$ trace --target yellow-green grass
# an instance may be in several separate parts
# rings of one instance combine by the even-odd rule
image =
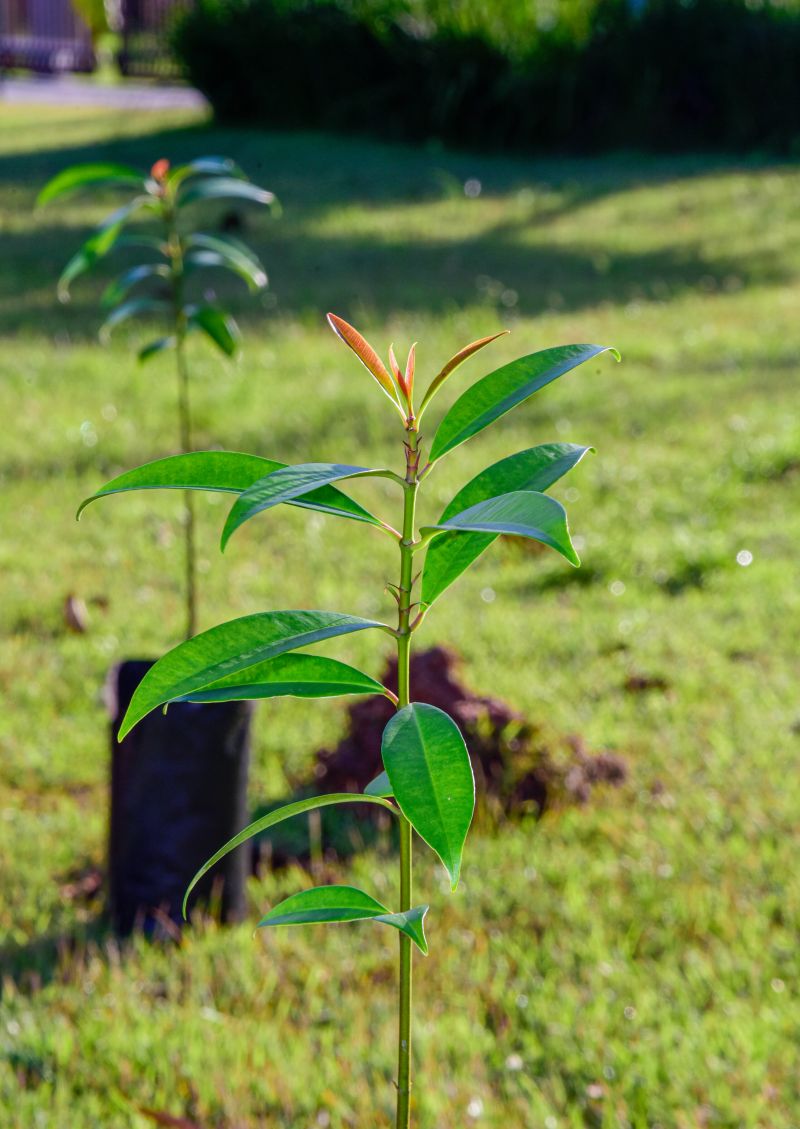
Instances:
[[[223,364],[197,341],[193,353],[198,441],[283,459],[401,464],[400,437],[380,391],[323,324],[328,308],[353,320],[378,348],[417,341],[420,381],[464,342],[508,325],[514,332],[457,374],[431,413],[429,429],[459,389],[500,361],[551,344],[591,340],[620,347],[623,365],[606,358],[572,373],[448,458],[426,485],[422,516],[435,516],[463,480],[506,453],[554,438],[594,444],[598,451],[552,492],[567,503],[585,567],[577,574],[559,558],[500,543],[440,601],[417,640],[455,645],[471,686],[504,698],[556,735],[572,733],[626,755],[632,776],[621,792],[595,794],[590,806],[474,834],[458,894],[419,849],[417,894],[429,902],[430,958],[417,961],[416,1114],[419,1129],[603,1127],[795,1129],[800,1119],[797,828],[800,815],[798,663],[800,180],[798,168],[702,158],[509,161],[314,136],[219,131],[190,116],[6,107],[0,127],[0,695],[0,1125],[143,1128],[137,1106],[161,1109],[211,1127],[389,1127],[393,1102],[395,936],[367,924],[251,936],[257,913],[310,879],[298,869],[252,882],[250,924],[190,930],[180,948],[110,941],[93,905],[64,894],[71,874],[103,862],[109,752],[101,685],[113,660],[163,652],[181,632],[179,501],[150,493],[97,503],[75,524],[76,504],[116,471],[175,450],[174,389],[168,358],[137,369],[131,350],[148,332],[133,328],[98,346],[96,299],[111,266],[75,284],[72,304],[58,307],[53,284],[62,263],[114,199],[77,199],[34,215],[35,190],[53,172],[79,158],[136,161],[228,152],[283,199],[283,218],[247,217],[247,234],[265,258],[273,286],[263,301],[229,289],[246,337],[240,364]],[[376,532],[286,508],[249,523],[219,555],[224,502],[201,500],[202,625],[265,608],[313,607],[390,616],[383,585],[397,570],[391,543]],[[276,800],[306,776],[314,749],[335,743],[344,728],[344,705],[279,702],[258,709],[251,803]],[[385,848],[328,871],[391,904],[396,896],[395,861]],[[387,648],[368,634],[327,648],[377,673]],[[66,632],[61,607],[68,592],[88,601],[91,623],[85,636]],[[352,489],[391,520],[399,500],[391,490],[364,483]],[[631,673],[665,679],[667,691],[625,692]]]

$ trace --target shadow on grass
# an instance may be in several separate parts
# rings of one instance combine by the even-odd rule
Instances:
[[[333,306],[345,312],[366,309],[378,316],[404,311],[440,314],[468,304],[495,306],[501,315],[583,310],[605,302],[623,303],[641,298],[667,299],[688,290],[723,288],[732,277],[739,284],[782,281],[787,273],[776,257],[709,258],[697,244],[598,256],[596,245],[538,243],[538,235],[550,222],[610,195],[679,179],[729,173],[742,167],[740,162],[695,158],[637,160],[633,158],[510,160],[384,145],[372,141],[311,134],[271,134],[198,125],[85,146],[0,156],[0,193],[17,213],[32,209],[36,189],[56,171],[76,161],[119,160],[145,167],[164,153],[177,162],[206,151],[230,153],[258,180],[276,191],[286,207],[280,223],[245,214],[245,233],[264,259],[273,284],[266,306],[225,288],[225,295],[245,322],[286,315],[314,316]],[[92,339],[100,320],[94,303],[98,281],[79,280],[72,305],[59,308],[54,295],[55,278],[90,228],[62,226],[57,207],[32,216],[29,227],[5,235],[0,274],[0,333],[46,330],[49,336]],[[420,203],[458,198],[466,208],[463,185],[469,179],[481,182],[483,199],[501,199],[506,206],[500,220],[460,239],[438,228],[404,227],[397,215],[367,234],[351,232],[346,214],[337,228],[336,216],[345,209],[413,208]],[[225,283],[208,274],[205,283],[221,291]],[[118,268],[111,263],[96,273],[106,279]]]

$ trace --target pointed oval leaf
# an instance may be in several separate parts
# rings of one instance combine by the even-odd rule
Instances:
[[[140,196],[110,214],[69,261],[62,272],[57,285],[59,299],[63,302],[69,301],[69,287],[72,281],[82,273],[89,269],[101,258],[108,254],[115,245],[127,221],[138,211],[153,206],[153,202],[150,197]]]
[[[303,610],[287,610],[254,614],[221,624],[197,635],[172,649],[148,670],[134,693],[119,732],[120,740],[153,709],[207,687],[225,677],[288,651],[299,649],[329,638],[367,629],[390,630],[379,622],[334,612]]]
[[[130,299],[115,308],[102,324],[99,330],[99,336],[102,341],[107,341],[113,328],[130,318],[145,314],[164,313],[169,312],[169,306],[166,301],[152,298],[143,297]]]
[[[272,205],[275,201],[274,194],[247,181],[226,176],[190,180],[178,190],[177,205],[183,207],[198,201],[216,199],[235,199],[263,205]]]
[[[230,511],[222,535],[222,545],[223,551],[236,529],[258,514],[279,504],[292,501],[337,481],[363,477],[395,477],[392,471],[343,464],[321,463],[310,463],[287,466],[273,472],[254,484],[241,494]],[[373,524],[380,524],[375,518]]]
[[[267,285],[267,277],[262,268],[255,269],[248,264],[244,264],[218,252],[204,249],[195,249],[187,254],[184,260],[184,271],[187,275],[199,269],[215,268],[232,272],[244,281],[251,292],[256,292]]]
[[[114,162],[97,162],[74,165],[61,171],[44,185],[37,198],[37,206],[43,206],[58,197],[77,192],[85,188],[104,187],[124,187],[144,189],[144,175],[134,167]]]
[[[247,245],[231,236],[220,234],[210,234],[199,232],[186,237],[186,247],[192,260],[198,252],[205,252],[219,257],[220,262],[243,277],[254,290],[261,289],[267,285],[267,275],[260,261]]]
[[[335,334],[351,349],[376,381],[401,414],[403,414],[394,383],[386,368],[375,350],[355,328],[339,316],[329,312],[326,317]]]
[[[581,344],[556,347],[540,351],[514,361],[489,374],[467,389],[452,406],[441,421],[433,439],[430,455],[431,461],[435,461],[488,426],[544,386],[578,366],[609,350],[618,358],[616,351],[608,347]]]
[[[127,491],[147,489],[170,489],[230,492],[239,494],[275,470],[282,469],[286,464],[239,452],[210,451],[188,453],[156,460],[118,476],[81,504],[78,517],[89,503],[100,498]],[[326,486],[290,503],[296,506],[378,525],[379,521],[357,503],[332,486]]]
[[[219,680],[202,690],[184,696],[181,700],[193,702],[219,702],[235,700],[254,700],[282,696],[317,698],[348,695],[375,694],[389,696],[390,692],[377,680],[346,663],[324,656],[288,653],[255,665]]]
[[[339,923],[372,919],[392,926],[408,936],[423,952],[427,954],[427,942],[424,935],[423,919],[428,907],[420,906],[403,913],[394,914],[369,895],[356,888],[342,885],[330,885],[306,890],[291,896],[272,908],[259,923],[259,928],[317,923]]]
[[[439,524],[421,529],[421,533],[426,534],[436,529],[517,535],[538,541],[551,547],[562,555],[575,567],[580,566],[580,560],[572,544],[568,529],[566,512],[561,504],[546,495],[532,491],[514,491],[477,504]]]
[[[219,861],[238,846],[266,830],[294,816],[324,807],[346,803],[359,803],[364,802],[378,804],[397,816],[397,808],[391,803],[381,798],[349,793],[336,793],[315,797],[311,797],[286,805],[259,818],[234,836],[227,842],[199,869],[190,882],[185,892],[182,907],[182,915],[186,917],[188,900],[192,891],[203,876]]]
[[[367,784],[363,791],[365,795],[379,796],[388,798],[394,795],[389,778],[385,770]]]
[[[113,306],[122,300],[131,289],[139,283],[149,278],[157,277],[163,279],[168,279],[170,274],[169,267],[165,264],[143,264],[132,267],[108,285],[101,298],[101,306],[108,308]]]
[[[534,447],[503,459],[482,471],[459,491],[440,515],[440,523],[477,503],[508,492],[523,490],[543,492],[579,462],[592,448],[565,443],[550,443]],[[422,603],[430,606],[462,572],[490,546],[499,534],[483,533],[466,533],[460,530],[435,537],[427,549],[422,579]]]
[[[510,330],[504,330],[497,333],[475,341],[465,347],[458,352],[449,360],[432,381],[425,394],[419,410],[418,416],[420,419],[428,404],[433,397],[453,371],[477,352],[500,337],[508,334]]]
[[[450,876],[453,890],[457,886],[464,844],[474,812],[475,792],[473,772],[464,739],[454,721],[444,711],[426,704],[412,703],[397,712],[384,729],[382,741],[382,757],[395,798],[401,810],[423,840],[437,853]]]
[[[176,188],[187,179],[193,176],[227,176],[247,180],[245,173],[232,159],[220,156],[206,156],[194,160],[171,170],[167,177],[167,182],[172,189]]]
[[[188,317],[188,325],[201,331],[219,348],[222,353],[229,357],[235,356],[238,350],[240,335],[237,324],[232,317],[216,307],[208,305],[193,307]]]

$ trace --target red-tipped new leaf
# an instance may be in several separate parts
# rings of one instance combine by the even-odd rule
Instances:
[[[353,326],[340,317],[332,313],[328,313],[327,318],[332,329],[340,338],[358,357],[396,407],[400,410],[400,406],[394,384],[390,375],[377,353],[372,347]]]

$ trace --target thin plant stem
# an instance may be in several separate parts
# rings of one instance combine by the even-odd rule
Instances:
[[[178,398],[179,436],[181,452],[185,454],[193,451],[193,444],[189,373],[185,350],[186,332],[186,317],[183,307],[183,286],[184,272],[183,249],[176,223],[174,210],[165,204],[164,214],[171,265],[171,287],[172,293]],[[196,571],[195,518],[194,498],[191,491],[185,491],[183,519],[185,576],[185,634],[187,639],[193,636],[197,629],[197,594]]]
[[[404,509],[402,535],[400,546],[401,567],[399,584],[397,647],[398,673],[398,710],[410,703],[411,601],[413,582],[413,554],[418,466],[417,433],[409,427],[406,448],[406,475],[404,489]],[[398,1063],[396,1129],[408,1129],[410,1122],[411,1068],[412,953],[410,939],[402,933],[399,939],[399,984]],[[410,822],[400,813],[400,912],[411,909],[412,893],[412,828]]]

